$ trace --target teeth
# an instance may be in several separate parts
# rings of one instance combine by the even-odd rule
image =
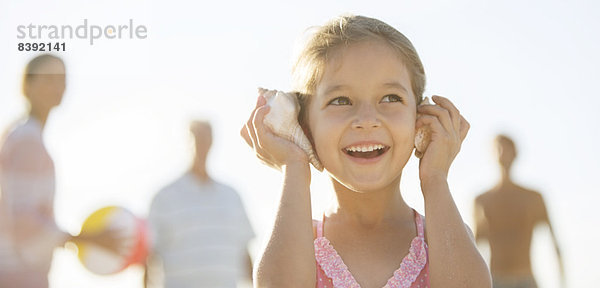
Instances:
[[[346,150],[352,152],[369,152],[380,149],[383,149],[385,146],[381,144],[376,144],[374,145],[370,144],[372,145],[353,146],[347,147]]]

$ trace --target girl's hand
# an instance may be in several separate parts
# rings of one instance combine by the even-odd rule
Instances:
[[[242,128],[240,133],[246,142],[255,152],[257,157],[265,164],[281,171],[282,167],[294,163],[299,163],[304,165],[308,165],[308,157],[304,151],[294,143],[276,135],[267,127],[263,124],[263,120],[266,114],[268,114],[270,107],[266,105],[266,100],[264,96],[268,93],[276,94],[276,90],[267,90],[259,87],[259,95],[256,108],[252,112],[248,121]]]
[[[429,126],[429,130],[431,134],[431,140],[423,156],[420,161],[419,172],[421,182],[428,181],[434,179],[441,179],[446,180],[450,166],[458,153],[470,127],[470,125],[460,113],[453,103],[446,98],[439,96],[432,96],[432,100],[438,105],[422,105],[417,108],[418,115],[416,123],[416,129],[425,126]]]

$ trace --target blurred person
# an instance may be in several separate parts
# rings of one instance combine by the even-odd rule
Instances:
[[[28,117],[11,128],[2,142],[0,152],[0,287],[48,287],[48,273],[50,269],[54,248],[62,245],[67,241],[88,241],[115,251],[119,240],[115,230],[95,235],[83,235],[73,236],[59,228],[54,220],[55,169],[53,160],[46,149],[43,139],[43,133],[50,111],[60,104],[66,87],[65,66],[61,58],[48,54],[43,54],[32,59],[27,65],[23,76],[22,91],[29,105]]]
[[[564,270],[560,252],[552,226],[550,222],[544,200],[540,193],[520,186],[511,180],[511,167],[517,155],[515,144],[508,136],[498,135],[495,140],[501,172],[500,182],[490,190],[478,196],[475,201],[476,241],[488,241],[491,251],[491,261],[490,265],[493,281],[493,288],[533,288],[538,287],[532,271],[530,251],[534,228],[539,224],[546,224],[549,228],[559,263],[562,284],[564,288]]]
[[[195,156],[191,169],[171,184],[162,189],[153,199],[148,219],[153,247],[151,251],[146,270],[146,287],[203,287],[236,287],[238,280],[251,281],[252,266],[247,248],[248,242],[255,237],[240,197],[233,189],[212,179],[206,168],[206,161],[212,142],[212,133],[210,123],[201,121],[193,121],[189,127],[195,143]]]

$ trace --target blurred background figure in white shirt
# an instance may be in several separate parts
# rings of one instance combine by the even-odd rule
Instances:
[[[216,181],[207,173],[206,161],[212,142],[212,134],[211,125],[204,121],[193,121],[190,126],[190,131],[193,136],[195,145],[195,158],[189,171],[160,191],[153,199],[149,214],[150,231],[153,247],[146,271],[146,287],[180,288],[185,287],[235,287],[240,283],[248,283],[251,279],[252,266],[248,250],[248,242],[255,236],[238,193],[230,187]]]

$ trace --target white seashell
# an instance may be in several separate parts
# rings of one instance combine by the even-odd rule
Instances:
[[[425,126],[418,129],[417,129],[415,137],[415,156],[420,159],[423,155],[429,144],[431,136],[430,130],[429,126]],[[421,103],[420,105],[428,105],[432,104],[429,101],[428,97],[425,97]]]
[[[295,95],[290,93],[286,93],[279,91],[269,90],[262,95],[267,99],[267,103],[271,108],[269,112],[265,117],[263,123],[273,131],[277,135],[294,143],[307,153],[310,162],[317,170],[322,171],[323,167],[313,149],[312,145],[308,139],[304,134],[302,129],[298,122],[298,115],[300,108]]]

